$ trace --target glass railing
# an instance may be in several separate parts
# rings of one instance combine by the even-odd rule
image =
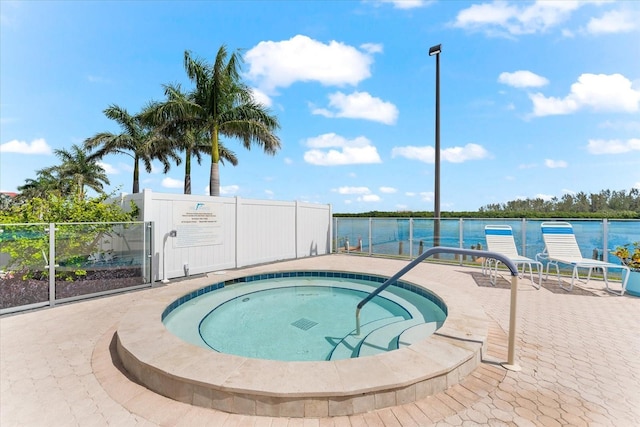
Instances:
[[[15,311],[100,295],[151,285],[152,224],[141,222],[126,223],[75,223],[53,224],[0,224],[0,313]]]
[[[47,224],[13,224],[0,226],[0,314],[3,310],[20,306],[43,305],[49,303],[49,272],[48,267],[49,233]]]
[[[412,259],[417,257],[424,251],[434,246],[434,220],[419,218],[349,218],[335,217],[333,225],[333,251],[376,256],[398,257]],[[484,226],[491,224],[511,225],[517,247],[521,255],[533,258],[544,250],[544,244],[541,232],[541,223],[552,219],[491,219],[448,218],[440,220],[440,246],[468,249],[486,249]],[[565,220],[573,225],[575,235],[583,257],[603,260],[616,263],[621,261],[609,253],[617,246],[640,240],[640,220],[580,219]],[[451,254],[444,254],[439,258],[444,261],[466,262],[473,263],[472,259]]]

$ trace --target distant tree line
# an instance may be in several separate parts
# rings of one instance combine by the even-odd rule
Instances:
[[[473,218],[595,218],[640,219],[640,189],[634,188],[628,192],[624,190],[619,191],[603,190],[599,193],[587,194],[583,192],[575,194],[566,194],[559,199],[555,197],[548,200],[540,198],[514,200],[501,204],[489,204],[476,211],[453,211],[441,212],[441,218],[458,218],[462,217]],[[433,211],[403,211],[391,212],[371,211],[357,214],[345,213],[334,213],[335,217],[358,217],[433,218]]]
[[[619,191],[603,190],[598,193],[587,194],[583,192],[575,194],[565,194],[560,199],[556,197],[546,200],[539,198],[510,201],[504,204],[490,204],[480,208],[480,212],[520,212],[527,211],[548,214],[562,213],[570,215],[581,214],[589,214],[609,216],[615,215],[640,214],[640,189],[634,188],[628,192],[624,190]]]

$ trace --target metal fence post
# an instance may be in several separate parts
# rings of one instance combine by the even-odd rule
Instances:
[[[49,269],[49,304],[52,308],[55,304],[55,275],[56,271],[55,258],[55,223],[50,223],[48,228],[49,234],[49,255],[48,266],[44,266]]]
[[[370,217],[369,216],[368,223],[368,232],[369,236],[368,238],[369,242],[369,246],[368,251],[369,255],[372,255],[373,242],[372,231],[372,225],[373,219]]]
[[[608,262],[608,256],[609,252],[608,247],[608,221],[605,217],[605,219],[603,219],[603,244],[602,261],[607,262]]]

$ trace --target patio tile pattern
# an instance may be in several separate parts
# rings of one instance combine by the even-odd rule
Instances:
[[[156,394],[130,380],[113,355],[113,334],[121,317],[151,294],[164,291],[162,287],[84,301],[0,318],[0,426],[288,426],[474,426],[478,425],[539,426],[640,426],[640,297],[614,295],[604,292],[604,283],[593,280],[570,293],[557,290],[557,280],[551,277],[536,291],[525,278],[519,282],[516,346],[516,363],[523,369],[519,372],[507,371],[499,363],[506,361],[510,294],[507,280],[498,281],[498,287],[487,286],[478,268],[427,263],[409,272],[405,278],[426,277],[435,282],[445,283],[476,301],[491,319],[488,353],[481,365],[460,383],[443,392],[415,402],[352,416],[325,418],[285,418],[236,415],[176,402]],[[340,255],[332,255],[278,263],[284,269],[353,269],[375,274],[391,275],[405,265],[407,261]],[[249,274],[259,273],[265,266],[244,269]],[[175,281],[166,286],[179,286],[183,282]]]

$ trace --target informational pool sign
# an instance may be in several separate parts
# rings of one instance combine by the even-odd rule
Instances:
[[[174,247],[187,247],[213,245],[223,243],[222,229],[222,205],[217,203],[209,202],[185,202],[173,201],[173,220],[177,235],[173,240]]]

